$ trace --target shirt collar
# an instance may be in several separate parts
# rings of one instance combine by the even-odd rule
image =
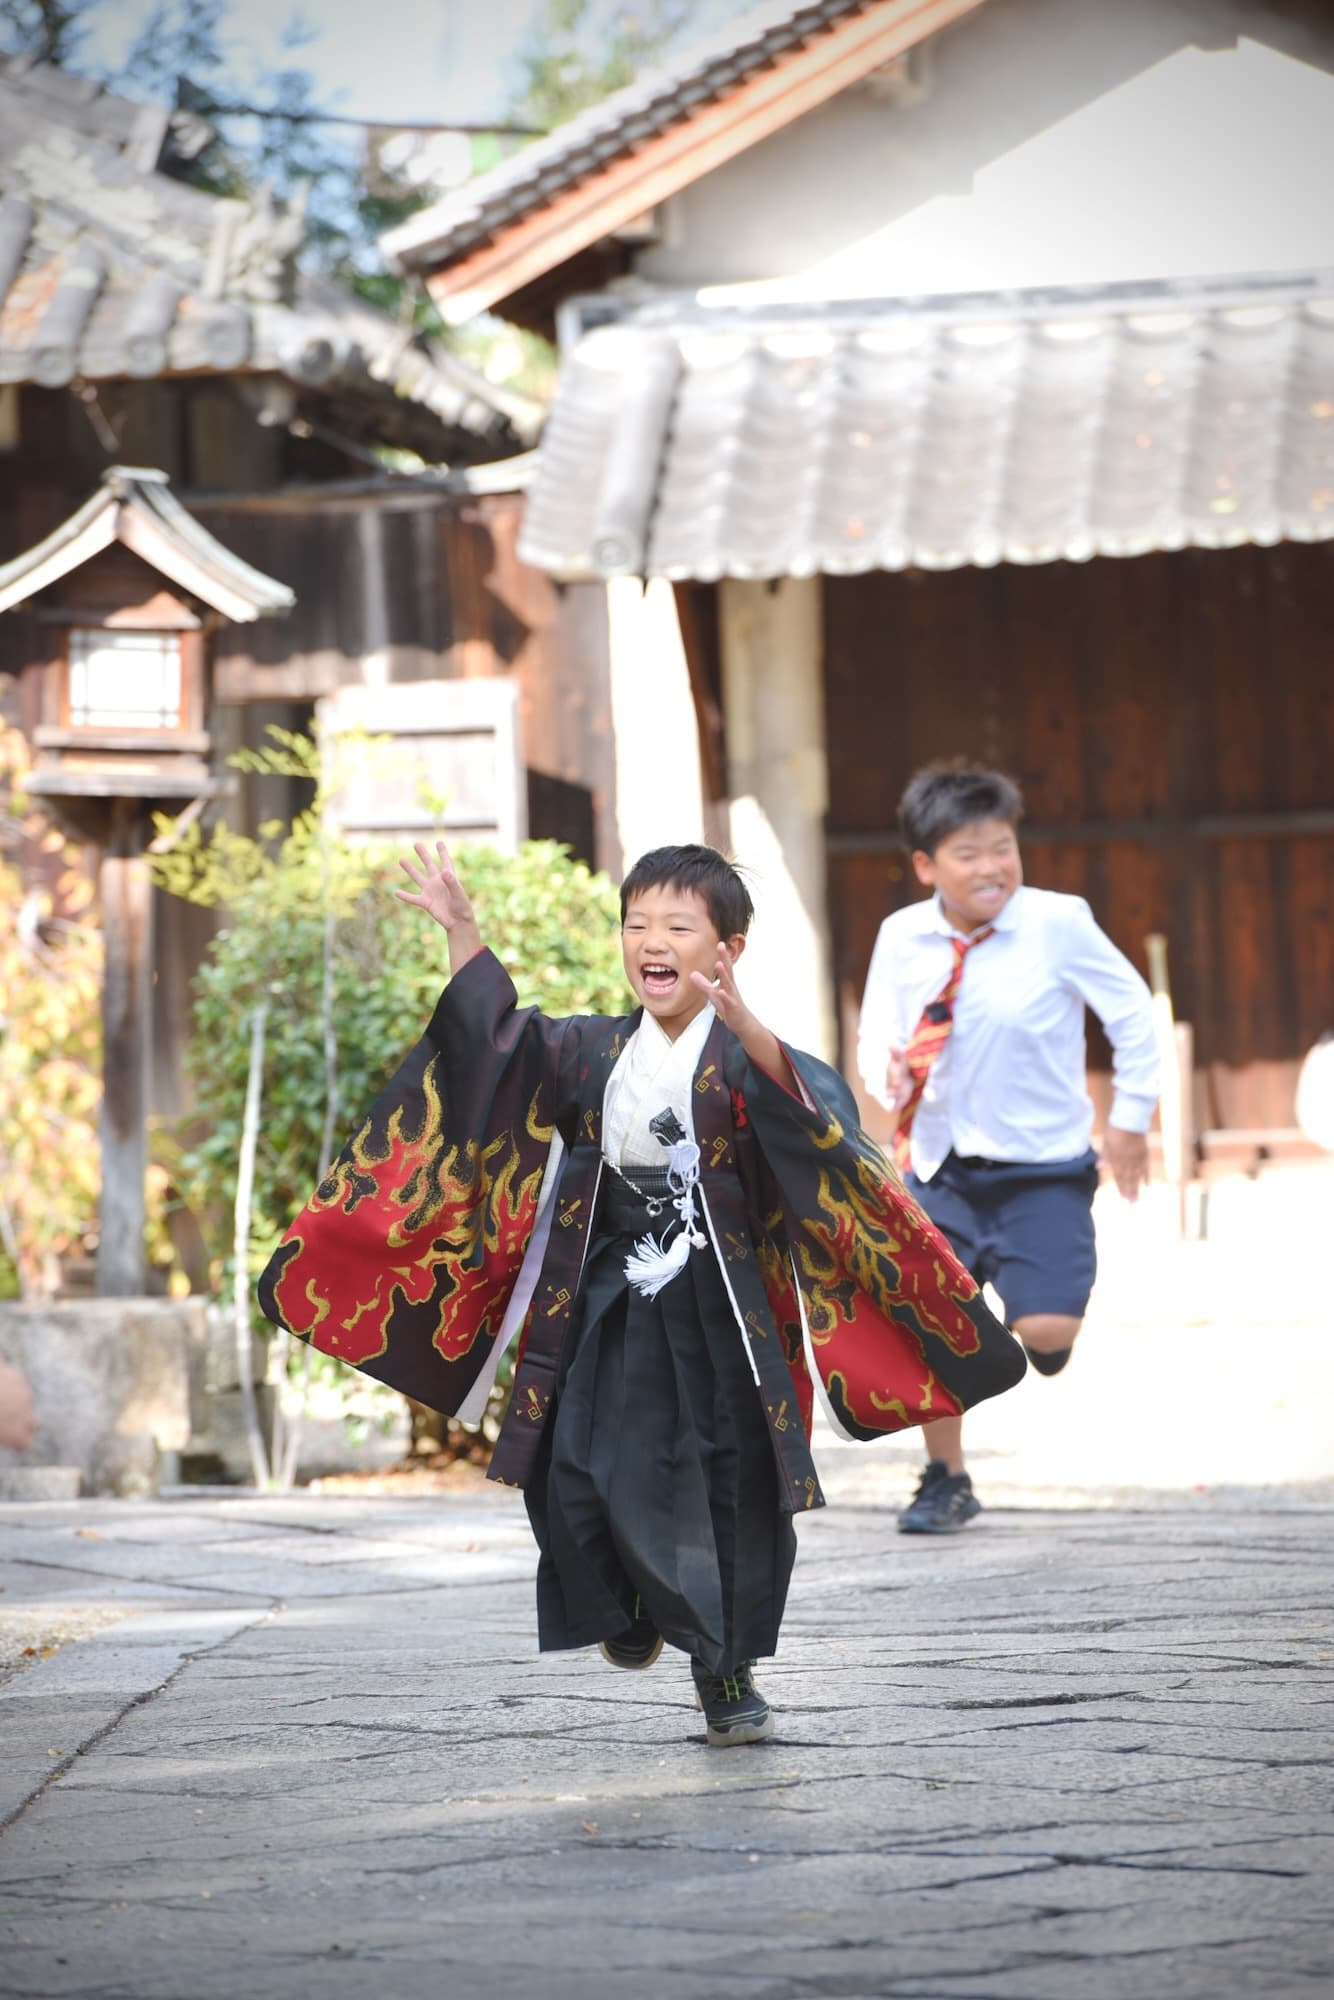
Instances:
[[[1018,901],[1025,891],[1022,883],[1010,897],[996,917],[987,925],[977,927],[1003,933],[1015,929],[1019,919]],[[923,907],[931,914],[927,929],[948,937],[958,936],[944,912],[938,891]]]
[[[641,1047],[655,1063],[666,1061],[674,1052],[680,1060],[689,1058],[692,1078],[715,1018],[713,1006],[707,1002],[676,1039],[669,1037],[659,1021],[647,1009],[643,1011],[638,1031]]]

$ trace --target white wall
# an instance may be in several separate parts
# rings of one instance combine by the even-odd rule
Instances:
[[[672,287],[726,286],[717,297],[864,297],[1319,267],[1334,262],[1334,75],[1334,24],[1317,32],[1240,0],[988,0],[924,50],[920,91],[899,102],[872,83],[845,94],[676,196],[669,209],[667,241],[638,259],[638,275]]]
[[[616,578],[607,584],[612,721],[616,754],[616,825],[624,873],[642,854],[656,847],[702,841],[705,836],[698,728],[671,583],[657,578],[644,587],[636,578]]]
[[[821,578],[784,579],[776,584],[726,578],[720,585],[720,620],[727,733],[731,852],[747,876],[756,918],[739,973],[739,985],[748,1003],[776,1034],[800,1048],[833,1061],[836,1045],[828,940],[824,825],[828,788],[824,733]]]

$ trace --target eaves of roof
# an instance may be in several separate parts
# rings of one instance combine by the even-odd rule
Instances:
[[[423,273],[444,318],[456,323],[510,295],[700,176],[757,143],[975,7],[983,0],[806,0],[769,0],[716,36],[623,89],[381,238],[381,250],[397,269]]]
[[[196,521],[172,494],[164,474],[152,469],[115,466],[107,470],[98,489],[64,522],[39,543],[0,568],[0,614],[44,590],[118,541],[194,598],[232,622],[250,622],[261,616],[286,613],[296,601],[291,589],[238,558]]]
[[[564,363],[518,548],[527,561],[565,580],[632,573],[704,580],[1073,560],[1172,549],[1334,538],[1334,271],[1216,281],[714,312],[669,299],[585,334]]]

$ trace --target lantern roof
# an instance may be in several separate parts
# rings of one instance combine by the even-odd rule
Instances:
[[[166,474],[157,469],[117,466],[106,469],[99,488],[64,522],[41,541],[0,568],[0,613],[13,608],[54,584],[115,543],[121,543],[184,592],[235,624],[286,613],[296,601],[292,590],[234,555],[192,516],[171,491]]]

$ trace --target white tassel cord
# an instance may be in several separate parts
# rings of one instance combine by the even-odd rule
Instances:
[[[672,1204],[680,1218],[680,1229],[668,1246],[666,1230],[660,1240],[648,1235],[638,1240],[624,1267],[626,1277],[646,1298],[653,1299],[685,1266],[692,1249],[704,1246],[707,1239],[699,1226],[695,1211],[694,1192],[699,1182],[699,1147],[692,1141],[684,1138],[671,1146],[668,1157],[669,1183],[673,1192]]]

